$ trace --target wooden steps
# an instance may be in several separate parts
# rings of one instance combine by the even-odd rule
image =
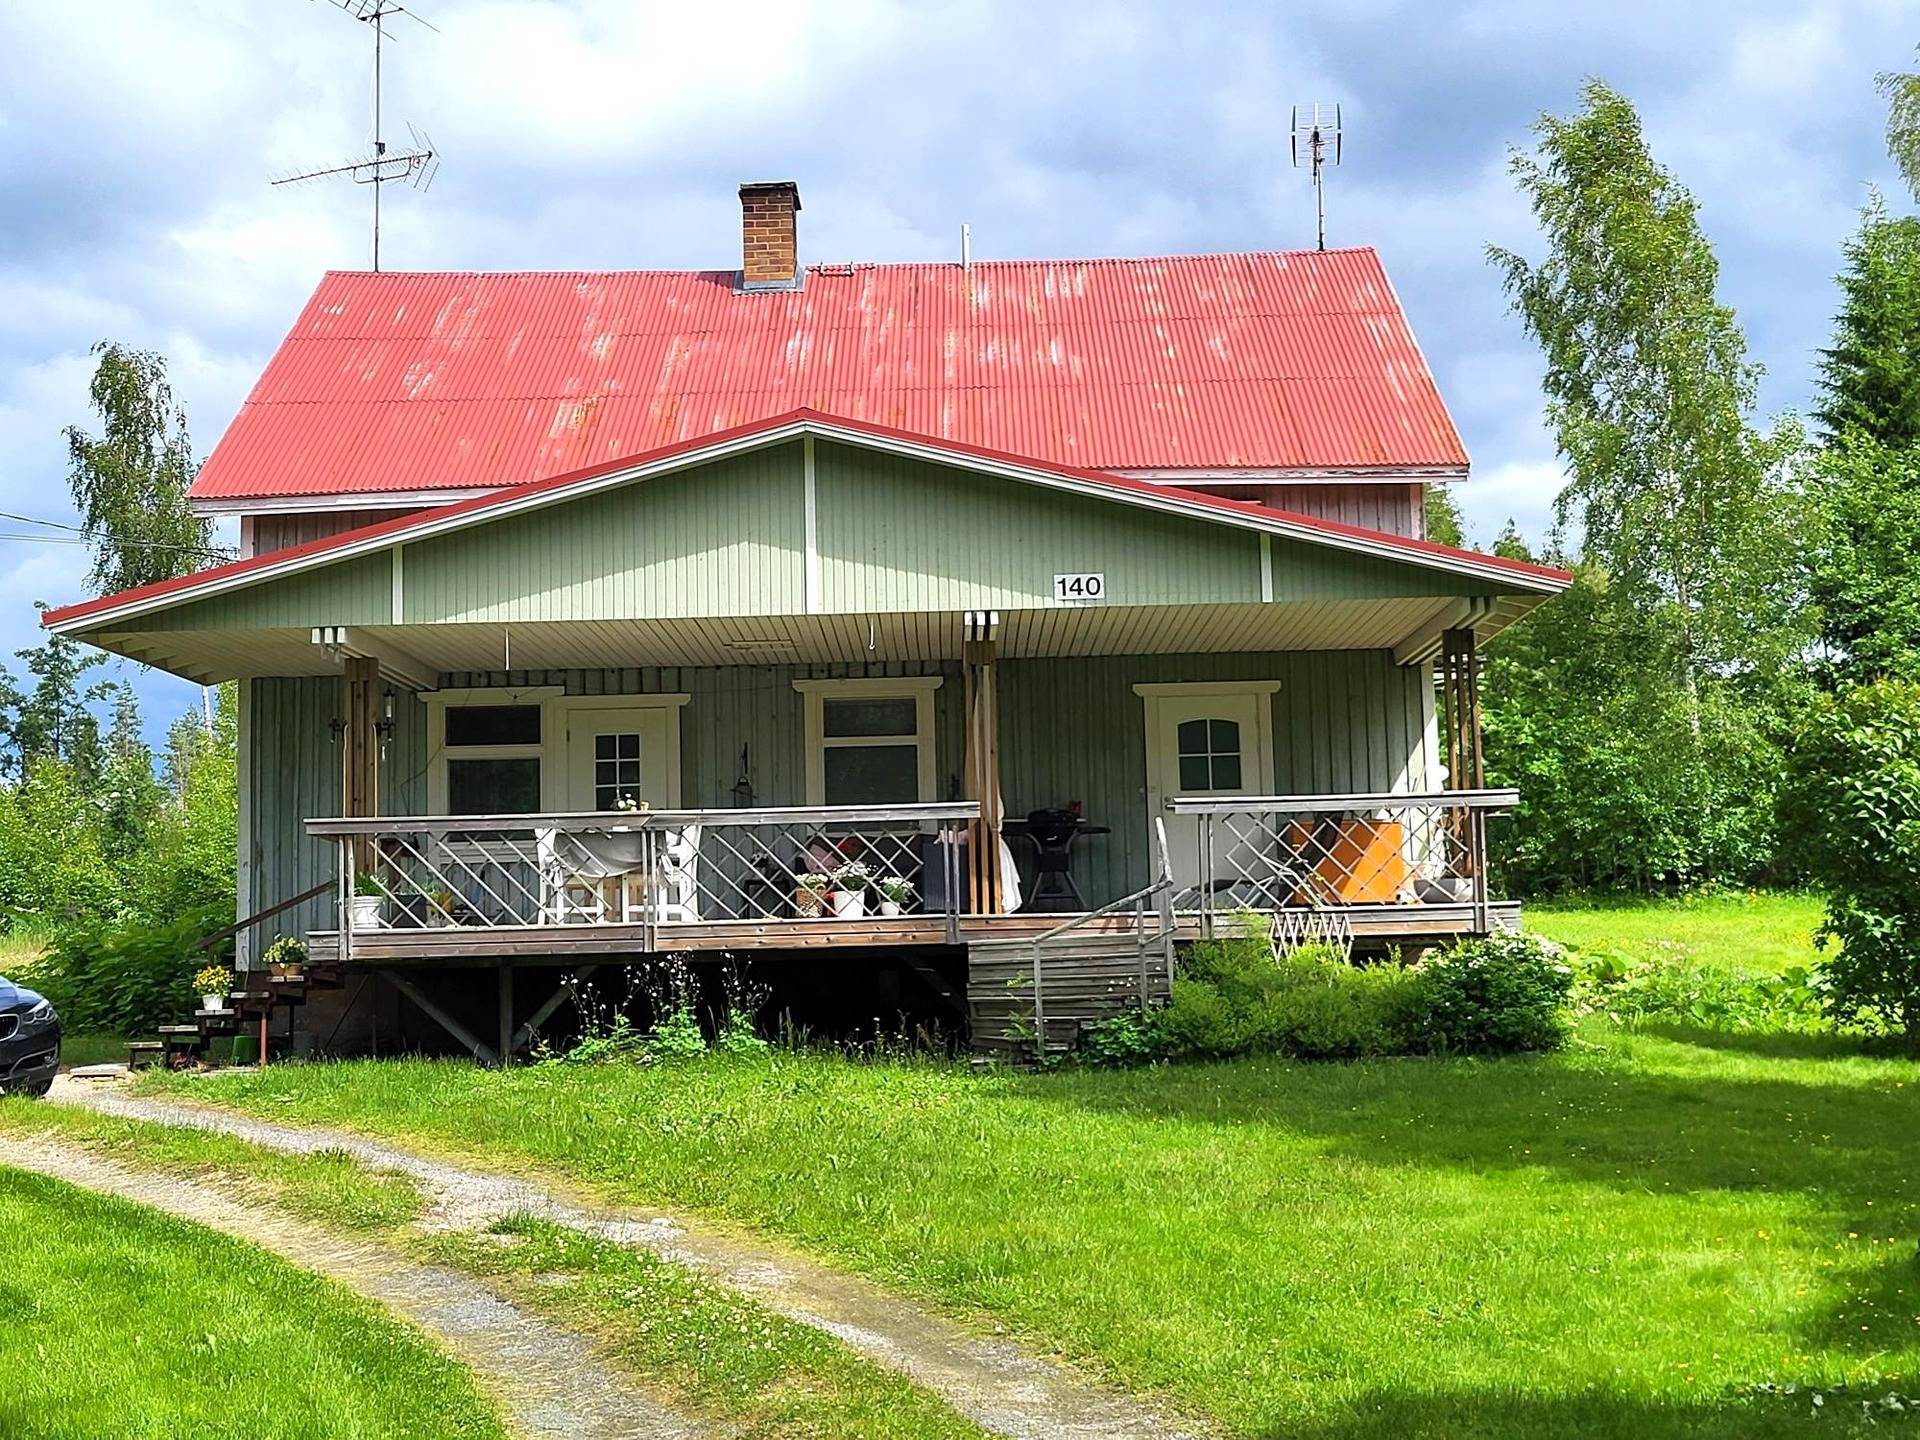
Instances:
[[[1043,945],[1036,988],[1033,944],[1023,939],[975,942],[969,946],[967,1001],[974,1051],[979,1056],[1018,1061],[1035,1059],[1034,1011],[1037,988],[1043,1027],[1042,1048],[1047,1055],[1063,1055],[1077,1046],[1084,1028],[1136,1006],[1163,1001],[1169,990],[1167,947],[1158,931],[1070,931]]]

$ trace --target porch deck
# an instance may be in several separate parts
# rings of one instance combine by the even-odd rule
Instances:
[[[1136,924],[1131,914],[1098,916],[1079,912],[960,916],[958,941],[949,939],[944,916],[910,916],[854,920],[695,921],[652,930],[641,924],[499,926],[481,930],[434,928],[363,930],[353,936],[348,957],[341,956],[337,929],[309,935],[310,954],[316,962],[372,966],[410,965],[489,966],[505,961],[528,966],[576,964],[581,958],[640,957],[658,951],[681,953],[748,952],[774,960],[781,953],[847,949],[886,950],[1031,940],[1068,920],[1083,920],[1082,933],[1130,936]],[[1472,903],[1358,904],[1345,910],[1355,944],[1363,948],[1435,944],[1479,932],[1479,916]],[[1176,910],[1174,939],[1183,944],[1203,938],[1208,917],[1197,909]],[[1518,927],[1520,902],[1493,901],[1487,908],[1495,930]],[[1301,919],[1314,913],[1309,907],[1296,907]]]

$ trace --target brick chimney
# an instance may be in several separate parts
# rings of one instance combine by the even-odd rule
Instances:
[[[743,250],[742,283],[747,290],[797,288],[801,282],[797,256],[796,216],[801,207],[797,184],[790,181],[745,183],[740,186]]]

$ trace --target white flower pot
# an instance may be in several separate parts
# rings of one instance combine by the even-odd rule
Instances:
[[[385,897],[378,895],[365,896],[357,895],[350,899],[350,924],[355,931],[384,928],[381,912]]]
[[[201,996],[203,1003],[203,1009],[207,1011],[216,1011],[223,1010],[226,1006],[227,996],[223,993],[206,993]]]
[[[903,913],[901,901],[883,898],[879,903],[879,914],[884,917],[897,917]]]
[[[837,918],[845,919],[862,918],[865,914],[865,892],[854,890],[833,891],[832,904],[834,913]]]

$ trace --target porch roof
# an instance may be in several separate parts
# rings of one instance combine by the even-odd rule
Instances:
[[[1175,650],[1401,648],[1412,658],[1446,625],[1472,623],[1488,634],[1567,585],[1565,572],[1114,475],[1058,466],[805,412],[46,613],[47,627],[197,679],[326,672],[344,632],[417,659],[416,672],[589,664],[737,664],[784,660],[936,659],[957,656],[965,610],[1002,611],[1002,654],[1100,654]],[[1059,604],[1048,588],[1062,571],[1114,574],[1105,604]]]

